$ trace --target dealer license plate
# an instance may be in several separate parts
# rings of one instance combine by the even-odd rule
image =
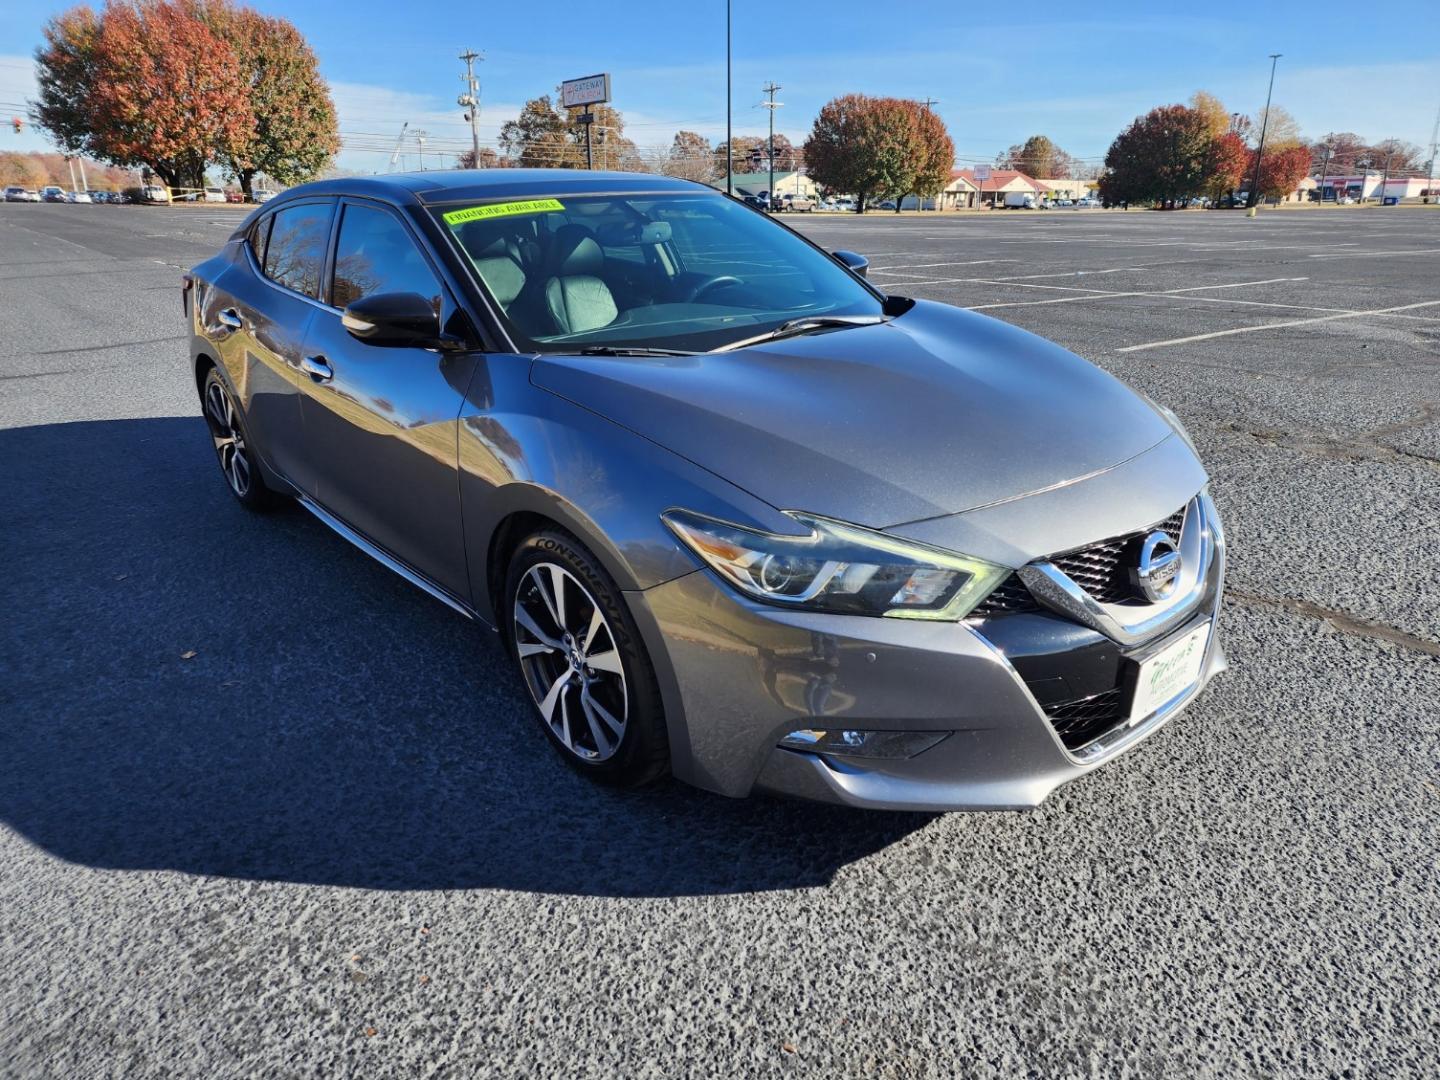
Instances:
[[[1200,676],[1211,626],[1206,622],[1140,664],[1131,715],[1136,721],[1143,720],[1194,684]]]

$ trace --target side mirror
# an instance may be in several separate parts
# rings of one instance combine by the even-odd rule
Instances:
[[[369,344],[380,346],[439,347],[442,341],[439,311],[433,302],[416,293],[390,293],[364,297],[345,308],[342,314],[342,324],[352,336]]]
[[[852,272],[861,277],[866,277],[869,263],[867,258],[855,252],[844,250],[837,250],[831,254]]]

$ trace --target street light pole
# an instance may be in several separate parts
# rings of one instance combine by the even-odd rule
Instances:
[[[731,46],[732,24],[732,8],[733,0],[726,0],[726,165],[726,186],[727,194],[734,195],[733,176],[733,141],[732,118],[732,53]]]
[[[1265,109],[1262,119],[1262,128],[1257,149],[1255,164],[1249,196],[1247,204],[1252,213],[1257,205],[1259,194],[1259,179],[1272,96],[1276,65],[1279,58],[1284,54],[1270,54],[1272,65]]]

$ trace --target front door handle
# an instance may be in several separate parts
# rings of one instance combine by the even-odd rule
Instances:
[[[217,321],[219,325],[233,331],[242,329],[244,324],[239,312],[234,308],[227,308],[219,311],[216,316]]]
[[[333,378],[334,372],[332,368],[324,358],[320,356],[306,357],[302,358],[301,365],[303,370],[316,382],[326,382]]]

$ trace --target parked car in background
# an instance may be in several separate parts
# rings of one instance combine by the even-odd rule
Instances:
[[[257,188],[252,190],[251,196],[254,202],[258,204],[267,202],[275,197],[276,193],[270,190]]]
[[[1035,209],[1038,205],[1033,194],[1022,192],[1006,192],[1004,196],[1003,205],[1005,209]]]
[[[873,209],[888,210],[892,211],[896,209],[896,202],[892,199],[886,199],[874,205]]]
[[[203,190],[203,201],[214,203],[222,203],[226,202],[226,194],[223,188],[215,186],[206,186]]]
[[[744,195],[740,197],[745,204],[762,211],[768,210],[768,202],[755,195]]]
[[[226,189],[224,193],[226,203],[242,203],[246,200],[243,191],[236,189]]]
[[[42,188],[40,193],[43,201],[57,203],[62,203],[66,201],[66,194],[63,188],[55,185],[49,185]]]
[[[813,212],[816,204],[812,198],[802,193],[789,193],[781,197],[784,210],[798,212]]]
[[[853,212],[855,209],[855,203],[853,199],[848,197],[841,197],[834,202],[837,210],[843,212]]]
[[[169,204],[171,200],[169,189],[163,186],[155,185],[148,185],[142,188],[142,195],[145,202],[155,204]]]
[[[11,185],[4,188],[4,202],[22,202],[39,201],[29,197],[35,193],[19,185]]]
[[[65,201],[69,203],[76,204],[82,203],[89,204],[94,202],[89,192],[83,191],[72,191],[66,193]]]

